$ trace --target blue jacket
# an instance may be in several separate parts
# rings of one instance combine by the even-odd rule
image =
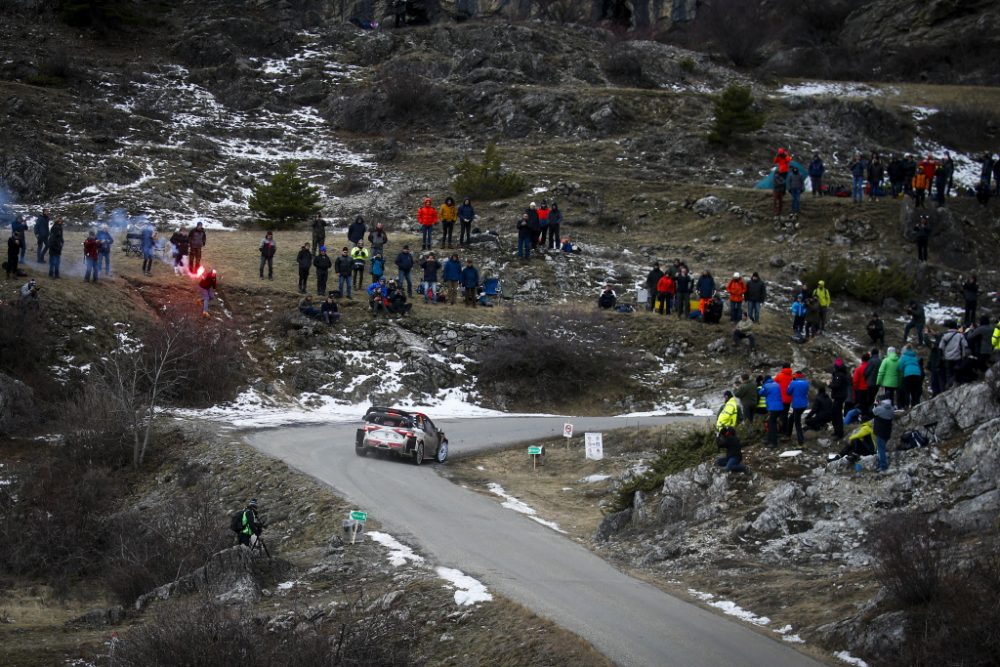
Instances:
[[[808,168],[808,175],[813,178],[818,177],[822,177],[825,171],[825,167],[821,159],[814,159],[810,164]]]
[[[798,378],[792,380],[788,387],[788,393],[792,398],[791,405],[793,409],[800,408],[804,409],[809,407],[809,391],[810,385],[807,379],[802,378]]]
[[[456,260],[450,259],[445,262],[443,270],[443,279],[445,282],[452,281],[461,281],[462,266],[460,262]]]
[[[921,376],[921,371],[917,355],[915,351],[911,349],[906,351],[900,356],[898,364],[898,371],[902,377]]]
[[[699,277],[696,285],[696,289],[700,297],[701,298],[706,299],[710,298],[714,295],[716,288],[716,284],[714,280],[711,276],[703,276]]]
[[[475,217],[475,213],[473,205],[467,205],[463,203],[463,204],[458,207],[457,212],[458,216],[460,220],[467,220],[471,221]]]
[[[807,313],[807,308],[804,302],[800,301],[796,301],[792,303],[791,312],[796,316],[803,316]]]
[[[785,407],[782,398],[782,391],[780,385],[772,379],[762,385],[758,393],[764,397],[767,411],[784,411]]]
[[[412,253],[406,252],[400,252],[395,259],[396,266],[402,271],[410,271],[414,264],[414,259]]]
[[[141,243],[143,251],[151,251],[154,247],[154,241],[153,237],[155,232],[153,225],[148,225],[143,227],[141,235]]]
[[[475,267],[467,266],[462,269],[460,283],[463,288],[476,288],[479,284],[479,272]]]
[[[105,253],[110,252],[110,248],[114,241],[113,236],[107,231],[101,230],[96,233],[96,239],[100,244],[100,252]]]
[[[373,276],[377,278],[383,276],[385,264],[383,258],[377,257],[372,259],[371,264],[370,272]]]

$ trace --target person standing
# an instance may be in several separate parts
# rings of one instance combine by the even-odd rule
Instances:
[[[867,174],[868,166],[867,162],[861,154],[856,154],[853,161],[848,166],[852,176],[852,201],[855,203],[862,203],[864,196],[864,185]]]
[[[885,471],[889,468],[887,453],[887,444],[891,437],[892,431],[892,421],[894,417],[894,410],[891,401],[887,400],[883,400],[873,409],[873,417],[872,430],[876,440],[877,460],[877,467],[880,472]]]
[[[825,170],[824,164],[818,153],[815,153],[811,162],[808,168],[808,173],[811,183],[811,191],[813,197],[822,196],[822,181]]]
[[[868,363],[870,360],[870,354],[866,352],[861,355],[861,362],[852,374],[852,387],[854,399],[854,405],[863,414],[868,414],[869,407],[871,403],[869,399],[869,388],[865,377]]]
[[[422,250],[431,250],[433,247],[433,227],[438,223],[438,211],[432,206],[432,201],[430,197],[424,197],[423,204],[418,210],[417,215],[417,221],[420,225],[422,229]]]
[[[458,254],[452,254],[448,260],[444,264],[442,277],[447,289],[447,302],[451,304],[457,304],[457,300],[458,286],[461,281],[462,275],[462,267]]]
[[[48,245],[48,241],[50,230],[50,209],[46,207],[42,211],[35,219],[34,226],[34,234],[36,237],[36,252],[37,263],[41,264],[45,262],[45,256]]]
[[[900,359],[894,346],[887,349],[886,357],[881,361],[878,374],[876,380],[876,385],[883,390],[883,396],[895,404],[896,396],[900,383],[899,363]]]
[[[434,303],[437,301],[438,289],[438,273],[443,266],[437,260],[434,254],[431,252],[421,264],[423,271],[424,295],[424,301]]]
[[[385,261],[381,253],[376,253],[371,259],[369,271],[371,276],[372,282],[378,282],[380,281],[385,282],[384,278],[385,276]]]
[[[874,154],[868,168],[868,175],[869,193],[870,201],[877,201],[882,192],[882,184],[884,177],[884,168],[878,155]]]
[[[273,237],[273,232],[267,231],[259,246],[260,257],[259,274],[260,279],[264,279],[264,267],[267,266],[268,272],[268,279],[273,281],[273,259],[276,253],[276,244]]]
[[[548,248],[548,234],[550,210],[548,206],[547,201],[543,199],[538,209],[539,227],[539,247],[544,250]]]
[[[352,298],[352,284],[353,262],[349,255],[349,248],[343,247],[341,253],[333,264],[333,267],[338,277],[338,290],[342,297]],[[325,246],[321,246],[321,254],[325,254]],[[329,257],[326,261],[329,262]]]
[[[478,300],[479,272],[475,267],[472,258],[466,259],[466,266],[462,269],[461,276],[461,283],[464,293],[464,302],[467,307],[476,307]]]
[[[95,236],[99,244],[99,252],[98,265],[99,269],[103,264],[103,270],[106,276],[110,276],[110,265],[111,247],[114,243],[114,239],[110,232],[107,224],[103,224]]]
[[[28,226],[23,215],[17,215],[12,224],[13,233],[18,237],[19,249],[19,264],[24,264],[27,249],[26,238],[26,233]]]
[[[699,309],[703,318],[707,309],[715,294],[717,287],[714,278],[709,270],[705,269],[697,282],[696,288],[699,298]]]
[[[802,424],[802,417],[805,411],[809,406],[809,394],[810,384],[801,371],[795,373],[792,380],[788,386],[788,393],[791,398],[792,420],[794,427],[797,441],[800,446],[804,444],[804,436]]]
[[[675,281],[678,317],[683,319],[690,316],[691,296],[694,285],[693,278],[689,275],[687,267],[683,265],[679,267],[677,276]]]
[[[12,277],[18,277],[18,268],[21,244],[20,246],[16,233],[12,232],[7,242],[7,261],[5,265],[6,276],[9,280]]]
[[[438,218],[441,223],[442,234],[441,243],[441,249],[449,248],[453,248],[453,231],[458,218],[458,212],[453,197],[447,196],[443,204],[439,207]]]
[[[768,415],[767,428],[767,447],[775,448],[778,444],[778,435],[782,427],[781,420],[784,413],[783,394],[781,387],[773,378],[767,377],[758,393],[764,398]]]
[[[313,265],[316,269],[317,289],[317,294],[325,297],[327,294],[327,288],[328,274],[329,270],[332,266],[332,262],[328,256],[326,246],[320,246],[319,253],[313,260]],[[348,280],[348,290],[347,295],[350,296],[350,283]],[[342,256],[346,255],[347,250],[345,246]]]
[[[84,257],[86,267],[85,278],[85,282],[97,283],[99,268],[98,259],[100,247],[100,243],[96,240],[96,235],[94,231],[90,231],[87,238],[83,244]]]
[[[476,215],[474,208],[471,203],[471,199],[467,197],[459,207],[457,212],[460,226],[460,235],[459,246],[466,246],[471,240],[471,235],[472,225]]]
[[[931,232],[929,216],[926,214],[921,214],[914,228],[914,234],[916,242],[918,255],[918,261],[922,262],[926,262],[928,258],[928,250],[929,240]]]
[[[926,321],[926,316],[924,307],[916,301],[911,301],[907,309],[910,319],[904,328],[903,338],[902,342],[906,344],[909,333],[912,329],[916,329],[918,344],[925,345],[925,337],[924,332]]]
[[[899,197],[903,190],[903,162],[897,154],[893,154],[892,158],[887,166],[886,171],[891,188],[890,192],[894,199]]]
[[[670,315],[675,297],[676,290],[675,281],[668,273],[664,273],[657,282],[655,294],[656,294],[656,311],[662,315]]]
[[[196,275],[200,266],[201,266],[203,249],[207,243],[207,234],[202,222],[198,221],[194,230],[191,231],[189,235],[190,254],[189,261],[189,272]]]
[[[747,312],[750,318],[755,324],[759,324],[761,307],[766,298],[766,285],[756,271],[752,273],[750,281],[747,283],[745,297],[747,305]]]
[[[779,372],[775,375],[774,379],[781,389],[781,396],[782,406],[780,429],[784,435],[790,436],[792,431],[792,424],[790,416],[792,398],[787,389],[794,378],[790,362],[784,362]]]
[[[979,288],[978,280],[976,274],[971,274],[963,284],[961,290],[964,303],[964,318],[963,323],[965,327],[975,326],[976,321],[978,300]]]
[[[554,250],[558,250],[560,246],[560,228],[563,217],[559,208],[557,202],[553,201],[548,215],[549,235],[549,247]]]
[[[779,148],[773,161],[775,168],[774,178],[773,180],[775,185],[780,181],[783,187],[782,193],[787,186],[787,180],[792,160],[791,154],[782,148]]]
[[[813,291],[812,295],[817,300],[819,311],[819,332],[825,332],[825,328],[828,321],[828,315],[831,302],[831,295],[829,291],[825,286],[825,280],[819,280],[816,287]]]
[[[664,275],[660,267],[659,262],[655,262],[652,268],[647,275],[645,285],[647,292],[647,310],[654,311],[657,301],[658,282]]]
[[[902,167],[903,191],[906,196],[913,196],[914,181],[917,171],[917,164],[912,155],[906,153],[902,161]]]
[[[947,193],[950,178],[948,170],[943,161],[936,166],[934,174],[934,200],[939,208],[945,206]]]
[[[388,241],[388,237],[383,224],[380,222],[376,224],[374,229],[368,234],[368,240],[371,244],[371,256],[384,255],[384,248]]]
[[[529,216],[529,212],[524,212],[517,223],[518,243],[517,256],[523,260],[530,260],[532,240],[532,231],[530,225]]]
[[[355,289],[364,289],[364,275],[369,257],[369,251],[364,246],[363,241],[359,241],[351,250],[350,255],[352,260],[353,272],[353,281]]]
[[[209,314],[208,310],[209,302],[215,298],[215,292],[217,288],[217,272],[213,269],[209,269],[203,274],[198,283],[198,286],[203,305],[202,316],[208,318]]]
[[[752,424],[759,399],[757,385],[747,372],[742,375],[742,381],[736,389],[734,393],[735,397],[739,400],[743,416],[748,423]]]
[[[414,265],[414,259],[408,245],[404,245],[402,251],[395,257],[395,264],[399,270],[397,281],[399,286],[401,290],[405,279],[407,295],[412,297],[413,293],[411,278],[411,272]]]
[[[170,242],[174,249],[173,255],[174,259],[174,269],[175,275],[179,275],[183,270],[185,258],[188,254],[189,250],[189,238],[188,233],[185,227],[181,227],[170,237]]]
[[[298,268],[298,290],[300,294],[305,294],[307,290],[307,284],[309,275],[313,260],[313,256],[308,243],[304,243],[301,248],[296,257],[296,261]]]
[[[349,227],[348,226],[347,235],[350,247],[354,247],[365,238],[365,233],[367,229],[363,218],[359,213]],[[322,243],[319,245],[326,245]]]
[[[536,202],[531,202],[525,212],[527,215],[528,225],[530,232],[530,245],[532,250],[536,249],[538,245],[538,240],[541,228],[537,205]]]
[[[257,515],[258,504],[256,499],[251,499],[244,510],[242,511],[239,525],[238,540],[240,544],[251,547],[251,535],[259,536],[263,527],[259,521]]]
[[[803,176],[799,171],[798,167],[792,166],[789,174],[787,178],[787,188],[791,196],[791,213],[796,215],[800,212],[801,196],[805,189],[805,181]]]
[[[945,324],[948,330],[942,335],[937,345],[941,352],[943,374],[942,379],[942,390],[950,389],[956,383],[958,370],[964,359],[969,356],[970,349],[965,335],[958,330],[958,323],[954,320],[948,320]]]
[[[63,222],[62,218],[57,218],[50,229],[48,239],[49,263],[49,268],[48,273],[49,277],[56,279],[60,277],[59,273],[61,260],[61,255],[64,247]]]
[[[912,345],[908,344],[903,347],[903,352],[899,359],[898,370],[901,382],[897,399],[897,406],[904,409],[916,406],[920,402],[922,393],[923,370],[919,359]]]
[[[844,407],[851,385],[851,380],[841,358],[837,358],[834,363],[831,374],[829,389],[832,406],[832,422],[835,437],[839,439],[844,437],[843,421],[844,415]]]
[[[741,277],[740,272],[734,272],[732,279],[727,283],[726,292],[727,290],[730,306],[730,314],[731,322],[736,323],[741,322],[743,318],[743,304],[747,288],[746,284]]]
[[[141,231],[141,246],[143,259],[142,268],[143,275],[151,276],[156,240],[156,233],[152,222],[146,221]]]
[[[318,212],[311,224],[312,238],[312,242],[311,255],[318,253],[318,248],[325,245],[326,228],[328,224],[321,216]]]

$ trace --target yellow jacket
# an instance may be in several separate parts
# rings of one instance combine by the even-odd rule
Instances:
[[[726,427],[737,427],[740,409],[740,402],[734,397],[729,398],[718,416],[716,426],[719,431]]]
[[[831,301],[831,297],[829,291],[825,287],[822,280],[812,293],[817,299],[820,307],[829,307]]]
[[[359,247],[355,247],[351,249],[350,255],[353,260],[359,260],[363,262],[369,258],[369,251],[367,248]]]
[[[457,206],[444,203],[439,208],[439,217],[442,222],[456,222],[458,217],[457,210]]]
[[[1000,321],[998,321],[996,325],[992,334],[992,347],[997,350],[1000,350]]]

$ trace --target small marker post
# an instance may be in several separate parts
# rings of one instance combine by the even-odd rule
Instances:
[[[530,456],[531,454],[533,465],[533,470],[537,470],[537,461],[538,457],[544,454],[544,450],[542,446],[528,446],[528,452]]]

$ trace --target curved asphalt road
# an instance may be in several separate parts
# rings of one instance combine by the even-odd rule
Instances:
[[[326,483],[381,522],[394,536],[419,544],[443,564],[457,568],[581,636],[619,665],[704,667],[737,666],[777,667],[819,664],[779,642],[727,619],[678,599],[622,573],[574,541],[515,512],[502,508],[499,501],[457,486],[439,476],[429,460],[419,469],[410,463],[355,455],[353,445],[358,423],[282,428],[254,433],[247,438],[253,446]],[[440,420],[439,425],[449,435],[451,457],[562,433],[563,418],[507,418]],[[575,432],[667,423],[671,418],[573,418]]]

